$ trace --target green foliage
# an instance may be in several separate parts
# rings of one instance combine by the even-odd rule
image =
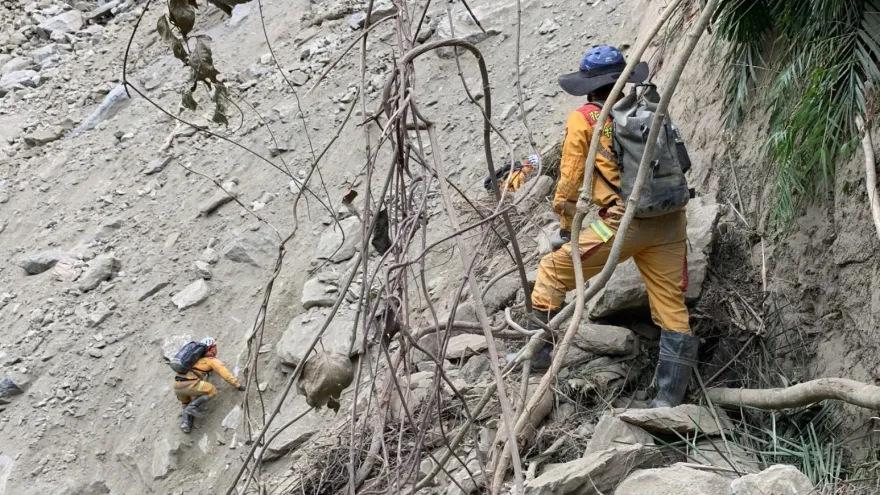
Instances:
[[[743,122],[750,97],[757,93],[766,96],[770,111],[770,124],[764,149],[776,172],[775,192],[776,202],[771,219],[777,228],[787,227],[811,197],[827,197],[831,192],[836,162],[849,158],[856,147],[859,136],[854,122],[857,116],[869,116],[870,90],[880,82],[880,0],[730,0],[723,3],[716,16],[716,40],[724,44],[723,66],[725,90],[726,125],[733,130]],[[759,68],[767,68],[766,75],[759,79]]]

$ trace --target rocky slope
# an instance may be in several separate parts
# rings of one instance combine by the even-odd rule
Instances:
[[[283,389],[289,365],[302,359],[303,347],[338,296],[340,281],[356,260],[360,222],[341,201],[350,190],[363,190],[364,137],[357,49],[344,56],[342,51],[362,33],[366,1],[265,0],[236,6],[230,18],[209,4],[198,9],[196,31],[209,37],[215,65],[232,96],[228,128],[211,123],[209,95],[201,89],[194,94],[200,108],[180,116],[217,134],[203,133],[174,121],[189,74],[153,29],[165,6],[153,4],[128,44],[145,4],[133,1],[4,0],[0,12],[0,146],[0,253],[7,263],[0,264],[0,374],[23,393],[0,399],[0,494],[73,493],[213,493],[226,490],[245,453],[243,442]],[[559,141],[567,113],[579,103],[558,90],[556,75],[574,70],[585,47],[593,43],[632,44],[656,5],[635,0],[573,1],[523,1],[521,73],[528,122],[540,149]],[[251,422],[242,421],[243,396],[222,382],[210,413],[188,437],[176,430],[180,408],[171,389],[172,373],[163,360],[185,341],[211,335],[220,341],[220,357],[237,375],[248,363],[247,345],[283,239],[294,230],[265,315],[266,330],[258,352],[260,403],[252,386],[247,396]],[[484,173],[481,117],[461,86],[454,58],[447,51],[417,61],[419,101],[441,124],[440,141],[451,177],[471,196],[481,198]],[[701,165],[692,173],[703,197],[693,205],[692,280],[704,278],[715,225],[726,208],[716,205],[723,143],[718,142],[718,96],[701,84],[709,66],[705,55],[692,63],[672,116],[692,138],[691,153]],[[531,152],[517,106],[515,65],[517,2],[470,1],[486,32],[475,27],[460,3],[452,6],[456,34],[478,42],[490,70],[494,122],[521,155]],[[394,22],[384,22],[369,35],[364,93],[368,115],[375,111],[383,85],[400,54],[393,35]],[[427,258],[427,294],[442,312],[451,310],[461,271],[448,243]],[[363,332],[351,339],[360,287],[354,286],[324,344],[326,349],[344,353],[360,347]],[[345,418],[326,410],[311,412],[279,438],[278,458],[296,448],[298,440]],[[629,297],[621,308],[644,307],[644,295],[626,267],[593,309],[594,316],[610,315],[616,291]],[[445,4],[430,6],[422,41],[450,36]],[[481,350],[449,367],[477,382],[491,376]],[[426,242],[443,239],[452,230],[442,216],[435,190],[426,199],[433,222]],[[293,206],[313,158],[331,142],[309,194]],[[495,294],[499,310],[517,297],[515,279],[508,277]],[[275,424],[283,424],[306,409],[304,400],[290,398]],[[480,98],[478,70],[463,57],[463,77]],[[413,316],[413,327],[432,321],[424,303]],[[317,88],[307,92],[331,61],[343,59]],[[394,12],[389,2],[377,2],[374,22]],[[539,229],[523,225],[530,255]],[[648,470],[620,485],[632,488],[654,475]],[[128,79],[143,96],[121,87],[126,53]],[[494,276],[492,263],[479,272],[483,283]],[[285,479],[284,461],[266,467]],[[548,201],[538,195],[536,210],[549,211]],[[503,156],[505,145],[493,136],[495,153]],[[626,344],[610,353],[611,343],[600,353],[627,354]],[[460,353],[481,344],[460,343]],[[408,4],[412,18],[423,8]],[[386,148],[377,163],[391,161]]]

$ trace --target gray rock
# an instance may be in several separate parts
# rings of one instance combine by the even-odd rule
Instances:
[[[232,238],[226,245],[223,250],[223,256],[231,261],[238,263],[244,263],[256,266],[266,266],[273,262],[277,254],[277,247],[279,243],[276,237],[261,231],[248,231]]]
[[[40,64],[49,59],[63,53],[57,43],[50,43],[31,52],[30,57],[35,63]]]
[[[685,294],[687,302],[692,302],[699,298],[708,269],[708,262],[713,246],[715,230],[720,213],[720,207],[703,196],[690,201],[687,207],[688,223],[687,231],[688,243],[687,254],[688,276],[688,288]],[[636,264],[630,259],[620,264],[607,284],[587,305],[593,319],[607,317],[624,310],[648,307],[647,291]]]
[[[530,208],[546,200],[552,189],[554,184],[554,179],[545,175],[541,175],[529,181],[522,187],[513,194],[513,202],[521,208]]]
[[[206,217],[223,205],[232,201],[233,199],[238,197],[239,193],[236,180],[231,180],[222,184],[222,189],[215,190],[211,197],[200,204],[199,209],[199,214]]]
[[[304,86],[309,79],[309,75],[301,70],[292,70],[288,76],[288,78],[294,86]]]
[[[446,495],[470,495],[480,493],[480,489],[486,486],[487,480],[486,474],[480,468],[479,462],[475,459],[467,463],[467,467],[458,469],[452,476],[454,480],[447,488]]]
[[[103,302],[99,302],[96,306],[95,310],[89,314],[86,320],[86,327],[97,327],[112,314],[112,310]]]
[[[373,3],[373,8],[369,15],[370,23],[373,24],[385,18],[397,14],[397,8],[391,0],[378,0]]]
[[[441,15],[438,20],[434,35],[439,39],[462,38],[473,44],[477,44],[491,37],[502,33],[497,29],[486,26],[487,19],[478,15],[485,29],[485,33],[474,23],[470,15],[462,8],[454,9],[452,25],[451,29],[448,14]],[[436,50],[439,57],[446,59],[454,58],[454,50],[450,47],[443,47]]]
[[[304,358],[307,346],[323,325],[325,319],[321,317],[302,324],[302,316],[296,316],[290,322],[276,345],[276,352],[282,363],[295,366]],[[363,332],[357,331],[353,336],[354,322],[349,317],[337,316],[330,323],[321,340],[324,352],[353,356],[359,353],[363,342]]]
[[[148,288],[138,296],[138,301],[140,302],[145,300],[151,297],[166,287],[170,284],[167,280],[161,280],[163,281],[154,282],[148,285]]]
[[[6,493],[7,482],[13,469],[15,463],[11,458],[5,455],[0,455],[0,494]]]
[[[0,351],[0,366],[11,366],[21,362],[21,356],[16,354],[4,351]]]
[[[206,300],[210,293],[209,287],[202,278],[193,282],[177,293],[171,299],[180,311],[200,304]]]
[[[710,494],[727,495],[730,480],[716,473],[688,468],[678,463],[670,467],[664,468],[640,470],[627,477],[616,489],[615,495],[705,495]]]
[[[146,175],[150,175],[156,173],[161,172],[172,159],[173,158],[169,156],[162,158],[156,158],[149,161],[145,166],[142,172]]]
[[[86,17],[91,21],[97,21],[102,19],[112,17],[112,10],[120,4],[120,0],[113,0],[103,4],[96,8],[89,11]]]
[[[360,243],[361,223],[356,217],[351,217],[340,221],[339,225],[333,224],[324,231],[318,242],[316,259],[320,260],[329,260],[335,263],[346,261],[354,257]]]
[[[60,495],[107,495],[111,493],[109,488],[104,481],[95,481],[87,484],[83,483],[70,487],[64,490]]]
[[[18,261],[17,265],[30,275],[34,275],[42,273],[50,269],[59,261],[66,256],[60,249],[55,250],[45,251],[28,256]]]
[[[599,325],[586,322],[582,322],[580,325],[564,362],[564,366],[570,366],[587,361],[599,355],[628,355],[633,351],[634,341],[634,333],[626,328],[608,325]]]
[[[730,485],[730,495],[806,495],[815,493],[813,485],[807,476],[799,471],[792,465],[775,465],[759,473],[747,475],[733,481]]]
[[[491,370],[491,363],[489,358],[484,355],[476,355],[467,360],[459,372],[459,377],[469,383],[477,383],[488,377]]]
[[[66,131],[64,127],[55,125],[34,132],[28,135],[24,136],[24,141],[27,146],[34,147],[41,146],[60,139]]]
[[[586,455],[624,445],[628,445],[641,444],[647,446],[655,445],[653,439],[647,432],[642,429],[627,423],[612,415],[605,413],[596,425],[591,439],[588,444],[584,454]]]
[[[714,440],[704,439],[697,442],[689,454],[694,461],[704,465],[717,467],[724,469],[734,469],[740,472],[749,473],[756,473],[760,471],[760,462],[745,450],[737,444],[730,442],[726,444],[715,439]]]
[[[113,253],[103,254],[98,256],[90,262],[88,268],[81,277],[79,287],[81,291],[87,292],[99,286],[103,281],[108,280],[112,277],[119,267],[120,263]]]
[[[320,282],[319,278],[312,278],[305,283],[302,292],[301,302],[304,309],[310,309],[314,307],[329,307],[334,305],[338,297],[338,293],[328,293],[326,290],[328,286]]]
[[[160,438],[154,441],[153,455],[151,466],[151,475],[154,480],[163,479],[167,477],[170,473],[178,468],[179,459],[179,455],[181,451],[182,444],[181,440],[177,439]]]
[[[447,359],[460,359],[479,354],[489,348],[485,336],[474,334],[461,334],[450,338],[447,347],[447,351],[446,355]]]
[[[348,25],[352,30],[356,30],[361,29],[364,25],[367,17],[365,12],[359,12],[348,16],[347,21]]]
[[[104,98],[98,108],[91,113],[77,128],[72,131],[71,135],[74,136],[92,129],[113,117],[129,105],[133,98],[137,97],[137,93],[131,91],[131,98],[127,93],[124,85],[116,85]]]
[[[542,35],[548,34],[554,32],[560,28],[560,27],[554,20],[550,19],[545,19],[538,29],[538,33]]]
[[[9,377],[4,377],[0,382],[0,398],[5,398],[12,397],[17,395],[21,395],[24,391]]]
[[[39,73],[33,70],[28,70],[26,69],[7,73],[0,78],[0,94],[5,95],[10,90],[16,87],[36,87],[39,79]]]
[[[63,33],[75,33],[81,30],[84,25],[84,17],[81,11],[75,10],[71,10],[46,20],[39,24],[38,28],[43,31],[46,35],[50,35],[52,32],[59,31]]]
[[[212,273],[211,266],[208,262],[200,260],[194,261],[194,270],[197,275],[201,278],[205,280],[210,280],[212,277]]]
[[[596,495],[602,493],[613,493],[615,488],[634,468],[656,465],[663,458],[656,449],[638,444],[626,446],[622,446],[592,453],[579,459],[555,466],[536,478],[527,482],[525,486],[525,495]]]
[[[201,253],[200,260],[212,265],[217,263],[220,258],[218,253],[212,248],[207,248]]]
[[[711,412],[708,408],[692,404],[684,404],[673,408],[634,409],[628,410],[620,413],[619,417],[624,421],[649,431],[663,434],[672,431],[682,434],[689,434],[698,431],[703,434],[709,436],[721,433],[721,428],[729,430],[732,426],[724,411],[715,409],[721,423],[720,429]]]
[[[511,305],[514,301],[518,292],[522,287],[518,272],[513,272],[498,281],[486,291],[483,301],[487,311],[490,315]]]
[[[0,69],[0,76],[4,76],[10,73],[24,70],[32,68],[34,64],[32,60],[27,58],[21,57],[16,57],[6,62]]]

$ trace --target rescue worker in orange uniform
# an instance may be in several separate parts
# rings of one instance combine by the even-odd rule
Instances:
[[[244,391],[245,387],[238,380],[224,365],[217,357],[217,344],[215,338],[207,337],[200,342],[207,347],[204,357],[198,360],[189,372],[185,374],[177,374],[175,378],[174,389],[177,397],[184,407],[182,414],[182,421],[179,428],[185,433],[189,433],[192,429],[195,417],[200,417],[205,415],[200,408],[207,402],[217,396],[217,388],[207,380],[209,374],[213,371],[239,391]]]
[[[691,333],[684,293],[687,286],[686,245],[686,215],[684,209],[653,218],[634,218],[626,234],[620,261],[633,258],[646,285],[653,322],[662,329],[659,361],[656,375],[658,395],[651,407],[677,406],[683,398],[696,358],[698,340]],[[615,103],[605,101],[625,66],[625,58],[615,47],[598,46],[589,50],[583,58],[578,71],[559,77],[560,86],[570,95],[587,97],[587,102],[568,116],[560,166],[560,176],[553,200],[553,207],[560,217],[560,248],[542,258],[531,298],[535,318],[548,323],[560,310],[567,292],[575,289],[575,276],[571,255],[570,230],[585,172],[585,163],[598,116],[603,105]],[[598,208],[598,218],[585,220],[578,240],[585,281],[602,271],[609,254],[626,206],[618,193],[620,189],[620,176],[612,149],[612,125],[609,118],[603,128],[592,181],[592,201]],[[552,345],[548,344],[534,359],[533,367],[550,367]],[[641,83],[648,77],[648,65],[642,61],[630,75],[629,83]]]

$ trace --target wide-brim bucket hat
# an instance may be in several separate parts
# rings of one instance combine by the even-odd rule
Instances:
[[[601,45],[590,49],[584,56],[580,64],[578,71],[560,76],[558,80],[563,90],[574,96],[584,96],[590,94],[603,87],[614,84],[623,72],[626,66],[626,61],[621,53],[617,48],[605,45]],[[628,79],[629,83],[642,83],[649,77],[648,63],[640,62],[631,73]]]

